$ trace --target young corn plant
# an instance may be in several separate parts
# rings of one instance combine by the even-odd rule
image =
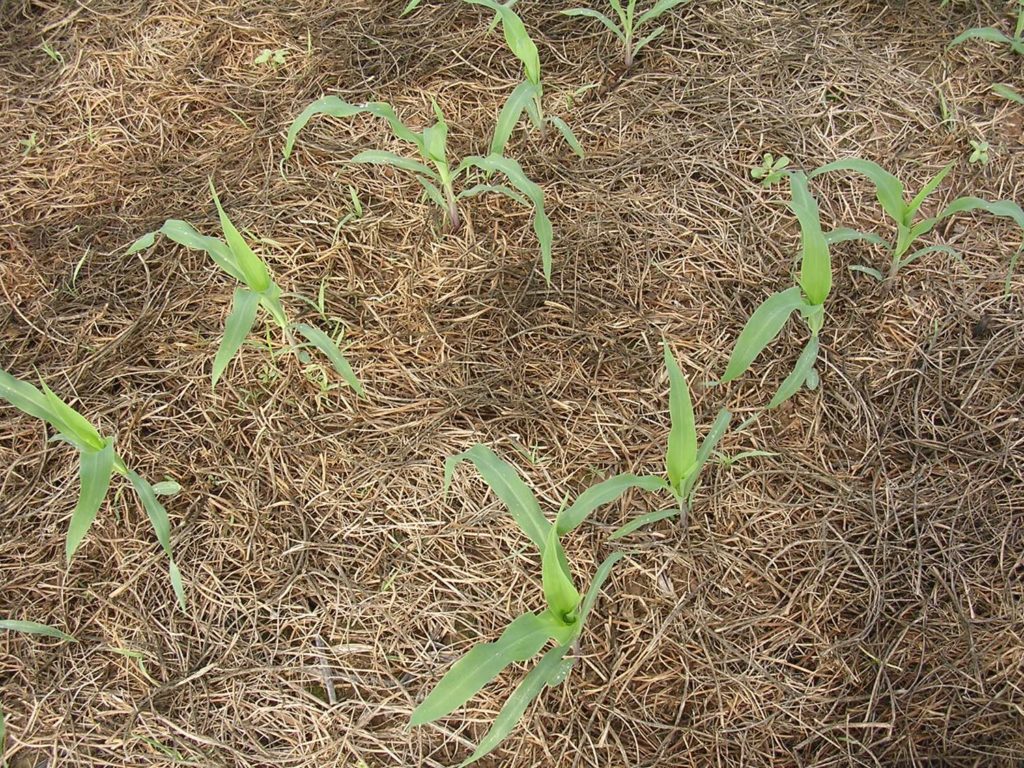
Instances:
[[[619,498],[630,487],[656,491],[665,485],[661,478],[620,474],[584,490],[572,505],[562,507],[553,523],[546,518],[534,494],[511,465],[499,458],[489,447],[479,444],[445,462],[445,489],[447,493],[455,468],[468,460],[505,505],[515,522],[541,554],[540,583],[547,607],[538,613],[526,612],[511,622],[496,641],[478,644],[457,661],[413,712],[410,723],[415,726],[428,723],[453,713],[499,675],[508,665],[541,657],[505,703],[488,732],[462,766],[470,765],[492,751],[513,729],[530,703],[548,686],[558,685],[566,678],[575,660],[565,656],[576,646],[603,583],[622,554],[613,552],[597,569],[584,598],[578,592],[560,539],[583,523],[592,511]]]
[[[618,18],[618,24],[608,16],[592,8],[580,7],[562,11],[563,15],[596,19],[613,33],[623,46],[625,69],[631,68],[639,52],[665,31],[666,25],[659,26],[640,38],[636,39],[650,23],[654,22],[664,14],[687,0],[659,0],[651,8],[637,16],[636,11],[637,0],[628,0],[624,8],[621,0],[609,0],[609,4]]]
[[[1014,33],[1012,37],[996,27],[979,27],[966,30],[951,41],[947,47],[951,48],[973,39],[1008,45],[1013,53],[1024,56],[1024,0],[1017,0],[1017,15]]]
[[[503,155],[507,144],[523,113],[527,113],[535,129],[545,131],[547,124],[554,125],[570,148],[580,157],[584,156],[583,148],[567,123],[557,116],[545,116],[543,105],[543,87],[537,47],[529,35],[520,17],[507,5],[491,0],[463,0],[468,3],[485,7],[494,11],[500,20],[506,42],[510,49],[523,65],[525,79],[514,90],[500,112],[490,148],[490,155]]]
[[[688,383],[667,343],[664,343],[664,360],[670,384],[669,400],[670,420],[671,424],[665,457],[666,480],[657,478],[674,495],[677,506],[639,516],[614,532],[610,538],[615,540],[649,524],[678,515],[684,528],[695,489],[702,470],[728,428],[732,414],[726,409],[721,409],[703,441],[698,444],[694,413]]]
[[[860,232],[847,228],[839,228],[827,234],[829,244],[858,239],[866,240],[890,250],[891,258],[887,275],[871,267],[856,265],[850,268],[870,275],[881,281],[894,278],[900,270],[928,253],[943,252],[959,257],[957,250],[947,245],[933,245],[910,251],[919,239],[932,231],[938,223],[954,214],[981,210],[1000,217],[1010,218],[1024,230],[1024,210],[1012,200],[992,202],[969,196],[958,198],[941,210],[936,216],[918,219],[922,206],[952,170],[954,163],[947,164],[929,181],[910,202],[906,201],[904,186],[897,178],[873,162],[858,158],[852,158],[831,163],[814,170],[810,175],[811,179],[826,173],[841,171],[858,173],[867,177],[875,186],[877,200],[886,214],[895,221],[897,230],[895,243],[889,243],[878,235]]]
[[[438,105],[433,103],[436,122],[420,132],[413,131],[400,120],[391,106],[381,101],[355,105],[333,96],[326,96],[312,103],[299,115],[288,130],[284,151],[286,161],[291,155],[298,135],[313,116],[349,117],[365,113],[384,119],[396,137],[413,145],[418,150],[419,160],[380,150],[370,150],[357,154],[349,162],[389,166],[410,172],[421,186],[425,195],[445,213],[453,229],[461,227],[459,201],[489,192],[498,193],[534,210],[533,227],[541,248],[542,264],[545,280],[550,284],[552,261],[551,252],[553,237],[552,225],[545,211],[543,193],[539,186],[530,180],[516,161],[498,154],[466,157],[453,168],[449,161],[447,144],[448,126]],[[503,174],[511,186],[491,183],[477,183],[456,193],[456,182],[474,168],[489,176],[496,172]]]
[[[71,518],[66,540],[65,555],[69,563],[90,528],[107,493],[114,473],[129,481],[147,513],[161,546],[168,558],[171,584],[182,610],[186,604],[181,575],[173,556],[170,539],[170,523],[166,510],[158,499],[160,484],[153,486],[125,464],[114,448],[114,438],[104,436],[82,415],[64,402],[43,382],[41,391],[31,384],[17,379],[0,368],[0,397],[25,414],[42,420],[52,426],[58,433],[50,439],[69,443],[79,451],[80,493]]]
[[[790,182],[792,195],[791,206],[800,223],[802,252],[797,285],[772,295],[756,309],[741,332],[720,383],[733,381],[744,373],[756,358],[779,334],[792,314],[798,312],[808,327],[811,336],[793,369],[766,407],[770,410],[777,407],[794,395],[803,385],[812,390],[817,387],[818,377],[815,368],[819,350],[819,333],[824,323],[824,305],[833,285],[829,242],[822,229],[817,201],[810,192],[807,177],[803,172],[790,172]]]
[[[236,355],[255,324],[258,310],[262,307],[277,324],[284,334],[288,349],[296,352],[303,363],[309,362],[309,357],[295,339],[294,330],[302,335],[310,345],[320,350],[328,359],[347,384],[362,397],[365,393],[351,366],[340,350],[335,340],[314,326],[290,321],[281,302],[282,291],[272,278],[268,266],[251,248],[225,213],[211,179],[210,188],[218,213],[224,240],[202,235],[188,223],[177,219],[167,220],[159,230],[142,235],[128,250],[128,255],[152,247],[158,234],[162,234],[185,247],[206,252],[221,269],[243,284],[235,289],[232,309],[225,323],[225,331],[213,362],[212,384],[214,388],[230,362]]]

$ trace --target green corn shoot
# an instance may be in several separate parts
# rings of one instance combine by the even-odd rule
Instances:
[[[618,18],[618,24],[607,15],[589,8],[574,8],[562,11],[563,15],[596,19],[613,33],[623,46],[625,69],[631,68],[638,53],[665,31],[666,25],[659,26],[638,39],[637,35],[642,34],[645,27],[655,21],[665,13],[687,0],[658,0],[651,8],[637,16],[636,11],[637,0],[628,0],[624,8],[621,0],[609,0],[609,4]]]
[[[448,127],[441,109],[434,103],[436,122],[418,134],[401,122],[390,105],[380,102],[355,105],[333,96],[326,96],[312,103],[298,116],[289,129],[284,150],[285,160],[290,157],[298,134],[312,117],[320,115],[347,117],[367,113],[387,120],[394,136],[415,146],[420,156],[418,160],[379,150],[364,151],[352,158],[350,162],[390,166],[411,172],[423,189],[425,196],[445,212],[452,227],[457,230],[461,225],[458,201],[489,192],[496,192],[534,209],[533,228],[541,247],[542,265],[545,280],[550,284],[552,261],[551,252],[553,237],[551,222],[545,212],[543,193],[539,186],[530,180],[517,162],[501,155],[466,157],[453,169],[448,159],[447,141]],[[510,184],[477,183],[456,193],[456,182],[472,168],[489,175],[500,171]]]
[[[932,231],[937,224],[953,214],[981,210],[997,216],[1011,218],[1024,230],[1024,211],[1015,202],[1008,200],[992,202],[973,197],[960,197],[941,210],[937,216],[917,220],[922,206],[952,170],[953,163],[946,165],[929,181],[910,202],[906,202],[904,186],[898,179],[873,162],[857,158],[835,161],[819,168],[810,174],[811,178],[833,171],[847,171],[865,175],[875,186],[877,199],[887,215],[894,220],[897,230],[895,243],[891,244],[876,235],[863,233],[842,227],[829,233],[827,237],[830,244],[856,239],[864,239],[891,249],[891,259],[887,277],[891,279],[903,268],[927,253],[940,251],[957,255],[957,250],[945,245],[933,245],[910,252],[915,242]],[[857,270],[871,275],[880,280],[885,279],[880,271],[869,267],[857,266]]]
[[[535,128],[543,131],[547,125],[554,125],[571,149],[581,158],[584,154],[581,144],[565,121],[555,116],[545,116],[543,109],[543,88],[538,51],[534,42],[530,37],[520,17],[507,5],[500,4],[494,0],[464,0],[465,2],[494,10],[501,24],[505,39],[510,49],[523,64],[525,80],[516,87],[499,114],[490,148],[490,155],[502,155],[510,138],[525,110]]]
[[[574,661],[563,658],[579,639],[589,613],[602,586],[621,553],[612,553],[599,567],[584,598],[578,593],[560,538],[582,524],[590,513],[599,507],[617,499],[629,488],[656,490],[665,487],[662,478],[618,475],[585,490],[571,506],[561,508],[553,524],[545,517],[534,494],[511,465],[502,460],[487,446],[479,444],[445,461],[445,487],[448,491],[456,467],[465,460],[474,464],[483,479],[505,505],[517,525],[537,549],[541,558],[540,581],[547,608],[539,613],[524,613],[511,622],[496,641],[476,645],[457,661],[413,712],[410,725],[421,725],[452,714],[498,676],[511,663],[529,661],[554,642],[508,700],[475,751],[460,765],[467,766],[489,753],[512,731],[530,702],[546,688],[564,681]]]
[[[1024,0],[1018,0],[1017,16],[1014,33],[1012,37],[996,27],[978,27],[969,29],[960,34],[949,43],[947,48],[951,48],[970,40],[975,39],[1008,45],[1013,53],[1024,55]]]
[[[83,416],[62,400],[44,383],[41,391],[31,384],[17,379],[0,368],[0,397],[22,412],[50,424],[58,433],[53,439],[68,443],[79,451],[80,494],[70,521],[66,542],[66,558],[69,563],[89,530],[108,491],[113,473],[126,478],[137,494],[153,526],[160,544],[168,558],[171,583],[181,608],[185,609],[185,596],[180,572],[174,560],[170,540],[170,524],[166,510],[158,500],[154,487],[128,467],[114,449],[114,438],[104,436]]]
[[[756,309],[741,332],[721,381],[725,383],[736,379],[746,371],[754,360],[779,334],[793,312],[799,312],[810,330],[811,336],[796,364],[768,405],[768,410],[777,407],[794,395],[803,385],[811,389],[817,387],[818,376],[814,369],[819,350],[818,336],[824,321],[824,304],[831,291],[832,275],[829,242],[822,230],[817,202],[809,190],[807,177],[802,172],[792,172],[790,176],[792,195],[791,207],[796,214],[801,228],[802,253],[797,285],[772,295]]]
[[[242,284],[235,289],[232,309],[225,323],[225,331],[215,356],[212,369],[212,383],[213,389],[231,361],[236,355],[255,324],[258,310],[262,307],[282,330],[290,349],[297,351],[301,360],[306,363],[308,357],[296,340],[293,332],[297,331],[309,344],[322,352],[349,386],[361,396],[365,393],[353,370],[333,339],[314,326],[290,321],[281,302],[281,290],[271,277],[269,267],[250,247],[224,211],[211,179],[210,188],[220,221],[224,241],[203,235],[186,222],[174,219],[167,220],[160,229],[142,236],[128,250],[129,254],[151,247],[160,233],[173,241],[192,249],[205,251],[221,269]]]

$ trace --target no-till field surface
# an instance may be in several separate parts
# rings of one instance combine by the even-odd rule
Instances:
[[[550,111],[571,123],[588,151],[580,161],[551,135],[517,133],[508,151],[544,189],[555,232],[553,285],[543,284],[529,213],[501,197],[466,204],[467,227],[447,233],[409,176],[344,161],[365,148],[407,151],[373,118],[314,121],[282,165],[283,129],[320,94],[390,102],[415,127],[431,119],[431,97],[448,115],[456,155],[485,152],[497,111],[518,80],[518,66],[480,8],[431,0],[405,20],[398,0],[44,2],[17,0],[0,3],[0,366],[27,380],[39,375],[117,440],[128,461],[153,481],[173,476],[185,489],[167,504],[191,607],[177,610],[155,536],[133,496],[116,486],[72,566],[63,564],[64,533],[78,487],[74,456],[33,420],[0,406],[0,616],[49,622],[77,635],[78,645],[5,633],[0,639],[0,690],[11,766],[446,766],[465,758],[523,672],[517,668],[439,726],[405,729],[412,708],[460,654],[539,602],[538,561],[496,500],[467,468],[442,496],[443,457],[484,441],[520,468],[552,515],[563,498],[614,472],[659,472],[669,423],[659,341],[667,339],[694,384],[717,378],[752,307],[788,282],[799,239],[784,187],[762,191],[746,175],[763,151],[785,153],[806,170],[853,153],[882,163],[916,188],[950,160],[958,164],[928,211],[962,193],[1021,200],[1024,109],[990,93],[994,81],[1023,87],[1020,58],[982,42],[946,52],[943,45],[965,27],[1009,22],[1002,4],[696,0],[668,18],[669,31],[623,74],[614,41],[600,25],[560,17],[561,2],[517,3],[539,44]],[[885,266],[880,250],[852,243],[835,247],[836,284],[822,341],[821,386],[725,438],[722,451],[767,450],[775,455],[709,467],[686,527],[667,521],[633,535],[594,612],[570,681],[545,693],[486,766],[1017,766],[1024,757],[1024,323],[1021,276],[1004,285],[1021,233],[987,216],[961,216],[929,236],[964,255],[929,254],[883,287],[848,265]],[[123,247],[171,216],[217,232],[206,181],[211,174],[234,221],[253,235],[286,291],[323,296],[370,396],[321,387],[292,357],[269,359],[257,333],[213,394],[208,375],[233,288],[205,255],[166,243],[131,257]],[[790,370],[804,338],[795,324],[740,383],[694,392],[701,431],[723,405],[749,416]],[[585,576],[611,551],[610,530],[668,500],[637,493],[602,510],[568,541],[570,559]],[[825,223],[892,233],[864,181],[835,176],[815,185]],[[967,164],[970,139],[991,143],[988,167]],[[262,49],[285,49],[284,66],[254,64]],[[364,210],[334,232],[351,207],[350,186]],[[313,319],[309,305],[290,298],[294,313]],[[332,677],[337,703],[327,702],[323,675]],[[954,119],[941,125],[940,92]]]

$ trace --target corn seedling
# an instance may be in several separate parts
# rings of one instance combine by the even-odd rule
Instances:
[[[989,162],[989,151],[990,147],[988,142],[971,140],[970,143],[972,150],[969,159],[969,163],[974,164],[987,165]]]
[[[637,16],[636,11],[637,0],[628,0],[625,8],[620,0],[609,0],[609,4],[618,18],[618,24],[608,16],[591,8],[573,8],[561,12],[566,16],[585,17],[597,20],[611,31],[622,44],[624,53],[624,65],[626,69],[631,68],[639,52],[665,31],[666,25],[659,26],[637,40],[636,35],[641,34],[646,27],[666,13],[687,0],[659,0],[651,8]]]
[[[1012,37],[996,27],[977,27],[966,30],[951,41],[947,47],[951,48],[973,39],[1008,45],[1013,53],[1024,55],[1024,0],[1018,0],[1015,30]]]
[[[236,355],[255,324],[258,309],[263,308],[277,324],[285,336],[288,349],[296,351],[301,362],[306,363],[310,358],[295,340],[294,331],[302,335],[309,344],[322,352],[349,386],[360,395],[366,394],[348,362],[333,339],[315,326],[290,321],[281,302],[281,289],[272,278],[268,266],[251,248],[224,211],[211,180],[210,187],[224,236],[224,241],[202,235],[185,221],[168,219],[160,229],[142,236],[128,250],[129,255],[151,247],[157,235],[162,234],[187,248],[205,251],[221,269],[241,283],[235,290],[232,309],[226,321],[225,331],[213,362],[212,384],[214,388],[230,362]]]
[[[104,436],[82,415],[64,402],[43,382],[41,391],[31,384],[18,380],[0,368],[0,397],[22,412],[50,424],[58,432],[52,439],[68,443],[79,451],[80,494],[71,518],[66,541],[66,558],[69,563],[90,528],[107,493],[114,473],[126,478],[134,489],[150,519],[160,544],[168,558],[171,583],[180,605],[185,609],[185,598],[180,572],[174,560],[170,540],[170,524],[166,510],[157,498],[157,489],[128,467],[114,449],[114,438]]]
[[[445,492],[458,465],[466,460],[474,464],[483,479],[505,505],[517,525],[539,551],[541,559],[540,581],[547,608],[539,613],[524,613],[510,623],[496,641],[476,645],[457,661],[413,712],[410,725],[422,725],[446,716],[458,709],[498,676],[511,663],[529,661],[543,651],[543,655],[506,702],[491,727],[473,753],[460,765],[467,766],[489,753],[510,733],[529,705],[545,688],[563,682],[575,660],[564,658],[577,643],[601,587],[622,553],[612,553],[597,569],[585,597],[577,591],[560,539],[583,523],[589,514],[599,507],[617,499],[629,488],[657,490],[665,486],[661,478],[619,474],[584,491],[571,506],[561,508],[553,524],[545,517],[534,494],[511,465],[502,460],[487,446],[479,444],[445,461]],[[552,640],[555,646],[544,650]]]
[[[767,188],[771,187],[786,175],[786,170],[790,163],[790,159],[784,155],[776,159],[772,153],[764,153],[761,166],[753,166],[750,170],[751,177],[755,180],[759,180],[762,187]]]
[[[858,265],[850,268],[881,280],[893,278],[902,268],[931,252],[944,252],[959,258],[958,252],[948,245],[932,245],[910,252],[916,241],[931,232],[938,223],[954,214],[981,210],[1000,217],[1011,218],[1024,230],[1024,211],[1015,202],[1008,200],[992,202],[969,196],[957,198],[933,217],[916,220],[923,204],[942,182],[953,168],[953,163],[948,164],[929,181],[910,202],[906,202],[903,184],[894,176],[873,162],[857,158],[832,162],[810,173],[811,178],[830,172],[847,171],[862,174],[872,181],[876,190],[876,197],[885,213],[896,222],[897,234],[895,244],[891,244],[877,235],[844,228],[836,229],[826,236],[830,244],[859,239],[868,241],[891,250],[891,259],[887,277],[874,268]]]
[[[312,117],[320,115],[347,117],[366,113],[386,120],[394,136],[415,146],[420,156],[418,160],[379,150],[364,151],[351,159],[351,163],[384,165],[411,172],[424,191],[425,196],[445,212],[452,227],[457,230],[461,225],[458,201],[489,192],[502,194],[519,203],[534,209],[533,228],[541,247],[543,273],[546,281],[550,284],[551,269],[552,225],[545,212],[543,193],[539,186],[530,180],[517,162],[501,155],[466,157],[453,169],[449,162],[447,144],[448,126],[438,105],[433,103],[436,122],[420,132],[413,131],[399,119],[391,106],[382,102],[355,105],[333,96],[326,96],[312,103],[298,116],[289,129],[284,150],[285,160],[290,157],[298,134]],[[488,175],[498,172],[506,177],[510,185],[479,183],[456,192],[456,183],[462,175],[474,168]]]
[[[525,80],[515,88],[499,114],[490,148],[490,155],[502,155],[509,140],[523,113],[527,113],[535,129],[543,131],[548,124],[555,126],[571,149],[581,158],[584,154],[581,144],[565,121],[556,116],[545,116],[543,109],[543,89],[538,51],[534,42],[530,37],[520,17],[507,5],[500,4],[494,0],[463,0],[468,3],[485,7],[494,11],[500,20],[506,42],[510,49],[523,65]]]
[[[784,381],[767,406],[769,410],[779,406],[799,391],[800,386],[815,389],[819,380],[815,367],[819,350],[819,334],[824,322],[824,305],[833,285],[829,242],[822,229],[817,201],[810,192],[806,175],[801,172],[791,172],[790,177],[792,196],[791,207],[800,223],[802,251],[797,285],[772,295],[756,309],[741,332],[722,378],[721,383],[733,381],[745,372],[760,353],[778,336],[792,313],[798,312],[809,328],[811,335],[793,370]]]

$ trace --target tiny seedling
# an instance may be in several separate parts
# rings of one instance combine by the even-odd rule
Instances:
[[[969,158],[969,163],[974,164],[987,165],[989,162],[989,151],[990,147],[988,143],[984,141],[979,141],[971,140],[970,144],[972,148],[972,152]]]
[[[541,558],[540,581],[547,608],[539,613],[525,612],[509,624],[496,641],[477,644],[457,661],[413,712],[410,723],[414,726],[428,723],[451,714],[497,677],[511,663],[529,661],[543,651],[543,655],[505,703],[488,732],[462,766],[469,765],[491,752],[513,729],[529,705],[547,686],[557,685],[566,678],[575,660],[565,656],[577,645],[588,615],[606,578],[623,554],[614,552],[599,565],[583,600],[575,585],[560,538],[581,525],[592,511],[619,498],[630,487],[656,491],[665,485],[661,478],[619,474],[584,491],[571,506],[561,508],[553,524],[545,517],[534,494],[511,465],[499,458],[490,448],[479,443],[468,450],[445,460],[445,489],[447,493],[455,468],[465,460],[474,464],[483,479],[505,505],[516,523],[537,549]],[[544,650],[552,639],[555,647]]]
[[[500,4],[494,0],[463,0],[468,3],[483,6],[494,11],[500,20],[506,43],[523,65],[525,80],[515,88],[499,114],[490,148],[490,155],[503,155],[507,144],[523,113],[527,113],[535,129],[544,131],[548,124],[554,125],[570,148],[581,158],[584,154],[582,146],[566,122],[557,116],[545,116],[543,109],[543,89],[538,51],[534,42],[530,37],[520,17],[507,5]]]
[[[236,355],[255,324],[258,309],[262,307],[275,321],[285,336],[288,350],[295,351],[303,364],[309,361],[304,346],[296,342],[293,330],[302,335],[310,345],[320,350],[331,362],[338,374],[361,396],[365,393],[350,365],[332,338],[316,327],[290,321],[281,302],[281,289],[272,278],[268,266],[251,248],[224,211],[211,179],[210,187],[224,236],[224,241],[202,235],[185,221],[168,219],[160,229],[142,236],[127,251],[131,254],[152,247],[158,234],[163,234],[173,241],[192,249],[205,251],[221,269],[241,283],[235,290],[232,309],[226,321],[225,331],[213,362],[212,384],[214,388],[230,362]]]
[[[779,406],[799,391],[802,385],[812,390],[817,386],[818,376],[814,368],[819,350],[819,333],[824,323],[824,304],[831,291],[832,275],[829,242],[822,230],[817,201],[810,192],[806,175],[801,172],[792,172],[790,176],[792,196],[791,207],[800,223],[802,252],[797,285],[772,295],[756,309],[740,333],[721,382],[730,382],[742,375],[756,358],[779,334],[793,312],[799,312],[812,334],[793,370],[784,381],[767,406],[769,410]]]
[[[63,68],[65,65],[65,60],[63,54],[57,50],[48,42],[44,41],[40,46],[43,52],[55,63]]]
[[[790,159],[784,155],[776,159],[772,153],[764,153],[761,166],[753,166],[750,170],[751,177],[755,180],[759,180],[762,187],[769,188],[786,176],[786,170],[790,163]]]
[[[153,526],[160,544],[169,559],[170,580],[181,607],[185,609],[185,597],[180,572],[174,560],[170,540],[170,524],[166,510],[158,500],[155,488],[133,470],[129,469],[114,449],[114,438],[104,436],[83,416],[62,400],[43,382],[41,391],[31,384],[17,379],[0,368],[0,397],[22,412],[50,424],[58,433],[51,439],[68,443],[79,451],[80,494],[71,518],[67,536],[65,554],[69,563],[90,528],[107,493],[114,473],[126,478],[137,494]]]
[[[996,27],[977,27],[966,30],[951,41],[947,47],[951,48],[973,39],[1008,45],[1015,54],[1024,55],[1024,0],[1017,0],[1017,15],[1014,33],[1012,37]]]
[[[687,0],[658,0],[649,10],[636,15],[637,0],[628,0],[624,8],[621,0],[609,0],[609,4],[618,18],[618,24],[608,16],[591,8],[574,8],[562,11],[563,15],[596,19],[613,33],[623,46],[625,69],[631,68],[639,52],[665,31],[666,25],[659,26],[637,40],[636,35],[641,34],[645,28],[664,14]]]
[[[298,116],[289,129],[284,150],[285,160],[290,157],[298,134],[311,118],[318,115],[345,117],[366,113],[386,120],[395,136],[414,145],[421,158],[417,160],[386,151],[370,150],[358,154],[349,162],[390,166],[411,172],[424,191],[425,196],[445,212],[452,227],[457,230],[461,225],[458,201],[489,192],[501,193],[519,203],[534,209],[533,228],[541,247],[542,265],[545,280],[550,284],[553,233],[551,223],[544,209],[544,196],[539,186],[530,180],[517,162],[501,155],[465,157],[453,170],[448,158],[447,138],[448,126],[441,110],[435,102],[432,107],[437,121],[420,132],[413,131],[399,119],[391,106],[382,102],[355,105],[333,96],[326,96],[312,103]],[[478,182],[456,194],[455,185],[462,175],[474,168],[488,175],[499,172],[505,176],[511,186]]]
[[[18,140],[24,150],[22,152],[23,156],[27,156],[34,151],[37,147],[38,142],[37,137],[37,131],[32,131],[27,139]]]
[[[254,60],[255,65],[269,66],[275,70],[286,63],[287,49],[263,49]]]
[[[905,198],[904,186],[897,178],[873,162],[857,158],[835,161],[819,168],[810,174],[811,178],[830,172],[845,171],[862,174],[874,183],[878,202],[887,215],[897,224],[896,244],[891,244],[877,235],[844,228],[835,229],[826,236],[830,244],[853,240],[866,240],[891,250],[891,259],[887,277],[874,268],[859,265],[851,268],[868,274],[879,280],[892,279],[900,269],[929,253],[944,252],[960,258],[956,249],[946,245],[932,245],[910,252],[911,248],[917,240],[932,231],[939,222],[957,213],[981,210],[996,216],[1010,218],[1024,230],[1024,211],[1012,200],[992,202],[968,196],[958,198],[941,210],[937,216],[915,221],[923,205],[951,171],[954,164],[950,163],[940,170],[908,204]]]

